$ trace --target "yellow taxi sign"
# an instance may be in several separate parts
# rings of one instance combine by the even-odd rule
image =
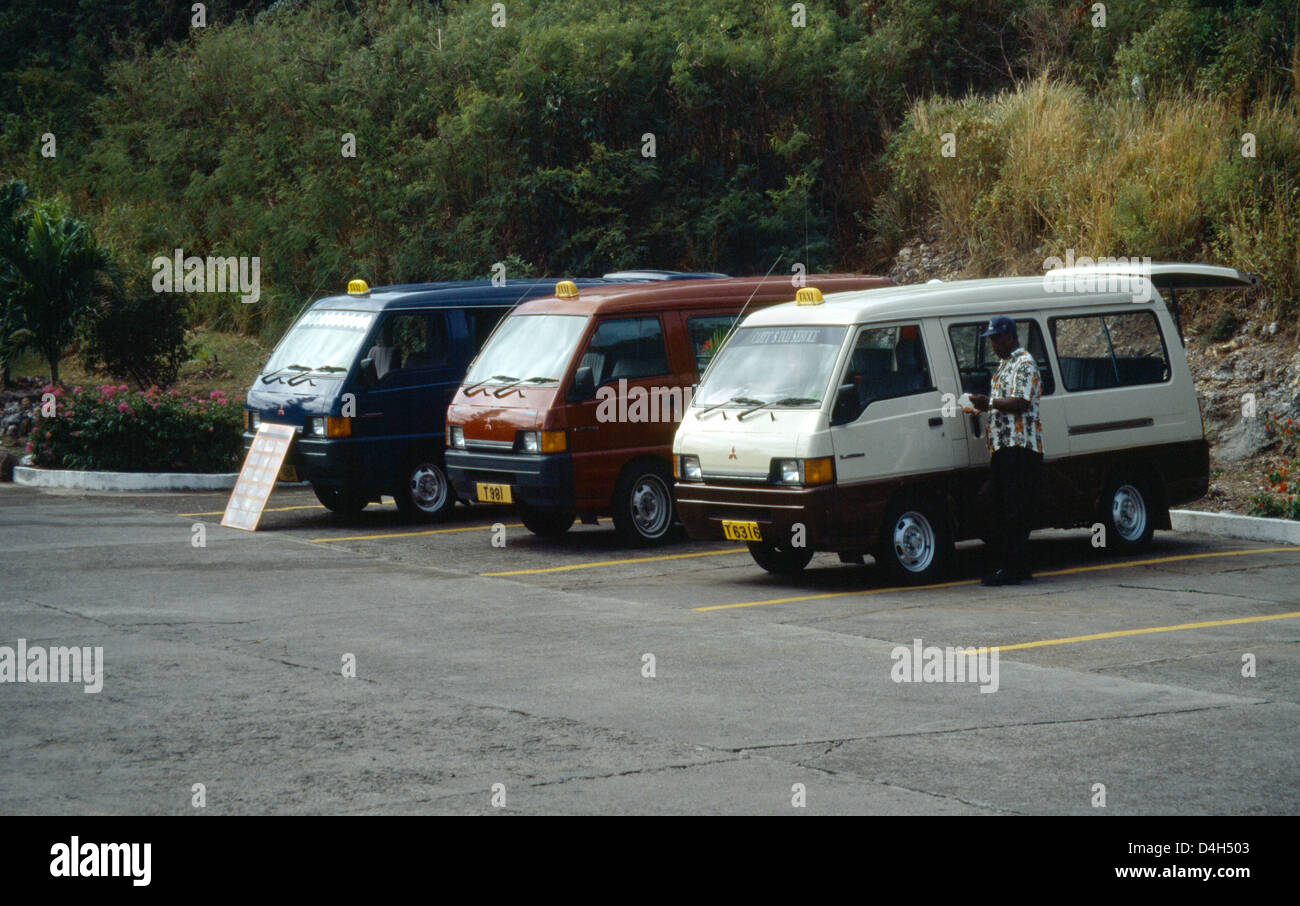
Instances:
[[[369,288],[366,281],[359,279],[349,280],[347,294],[358,295],[364,295],[369,293]]]
[[[798,305],[818,305],[824,302],[823,296],[820,290],[814,287],[804,287],[797,290],[795,300]]]
[[[578,298],[579,294],[577,284],[572,281],[565,280],[557,282],[555,289],[555,296],[561,298]]]

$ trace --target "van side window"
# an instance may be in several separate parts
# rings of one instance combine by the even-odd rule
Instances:
[[[698,375],[702,375],[736,320],[734,315],[687,317],[687,327],[695,360]]]
[[[857,386],[856,407],[851,396],[839,395],[833,419],[837,422],[854,421],[874,401],[909,395],[934,389],[918,325],[906,325],[880,328],[863,328],[858,334],[840,387]]]
[[[508,309],[503,307],[465,308],[465,314],[471,346],[471,357],[479,351]]]
[[[1100,315],[1057,317],[1051,320],[1051,330],[1064,385],[1068,391],[1078,391],[1159,383],[1170,379],[1170,370],[1167,356],[1155,315],[1149,311]]]
[[[953,325],[949,326],[949,337],[957,360],[963,393],[989,394],[992,375],[996,372],[1000,362],[988,339],[980,336],[989,323],[987,319],[977,323]],[[1039,368],[1043,396],[1051,395],[1054,391],[1054,376],[1048,359],[1043,333],[1037,321],[1032,318],[1015,319],[1018,337],[1022,345],[1033,357]]]
[[[599,386],[606,381],[664,375],[669,372],[665,343],[660,318],[654,317],[607,319],[598,326],[579,364],[591,368],[595,384]]]
[[[385,319],[375,344],[367,353],[375,362],[377,375],[382,379],[388,374],[447,365],[449,350],[445,314],[439,311],[431,312],[399,312],[391,314]]]

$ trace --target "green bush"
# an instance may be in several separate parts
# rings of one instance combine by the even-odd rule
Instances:
[[[42,392],[55,394],[55,416],[39,418],[27,445],[36,466],[77,470],[191,472],[209,473],[237,471],[242,451],[243,398],[229,397],[217,390],[206,397],[186,397],[154,387],[144,392],[129,392],[125,386],[105,385],[90,389],[47,386]]]
[[[89,369],[101,369],[117,380],[132,379],[142,390],[152,386],[167,387],[174,383],[181,367],[191,356],[185,340],[185,317],[174,297],[152,292],[147,284],[141,284],[104,302],[91,312],[82,324],[80,352],[84,363]]]

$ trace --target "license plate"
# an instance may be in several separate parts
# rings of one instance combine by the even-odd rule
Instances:
[[[502,484],[477,483],[477,500],[481,502],[494,503],[512,503],[511,485]]]
[[[722,525],[724,537],[730,540],[739,541],[762,541],[761,535],[757,522],[749,521],[723,521]]]

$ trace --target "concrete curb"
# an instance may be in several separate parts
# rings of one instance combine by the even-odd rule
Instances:
[[[1222,537],[1229,537],[1257,541],[1300,545],[1300,521],[1187,510],[1171,510],[1170,515],[1173,531],[1192,532]]]
[[[13,483],[40,488],[53,488],[96,491],[195,491],[228,490],[234,487],[238,473],[147,473],[61,470],[19,466],[14,468]]]

